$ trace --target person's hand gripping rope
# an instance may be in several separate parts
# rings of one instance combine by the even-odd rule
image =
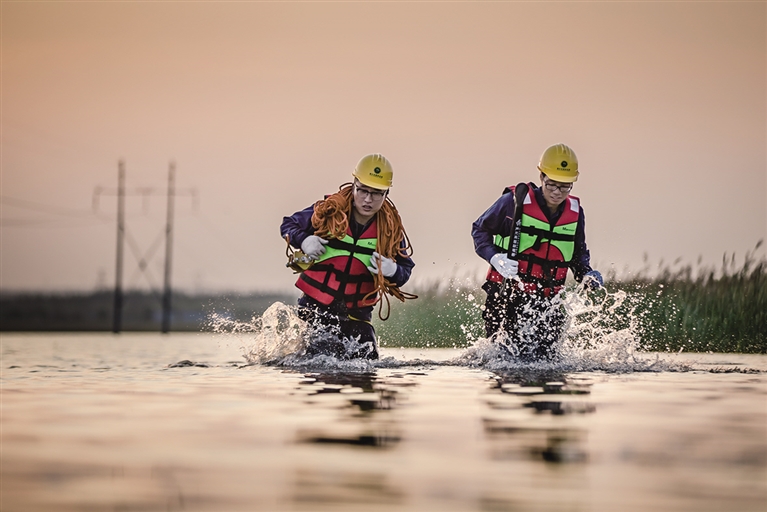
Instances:
[[[380,272],[385,277],[391,277],[396,273],[397,265],[395,261],[381,255],[377,252],[373,252],[371,258],[371,266],[366,267],[373,274],[377,274]]]
[[[316,260],[327,251],[324,245],[328,244],[328,241],[316,235],[309,235],[301,244],[301,249],[306,256],[311,260]]]

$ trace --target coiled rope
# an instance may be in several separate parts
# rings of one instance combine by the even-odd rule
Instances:
[[[315,203],[312,219],[312,225],[315,229],[315,235],[325,238],[343,239],[348,228],[349,217],[352,211],[352,199],[353,183],[345,183],[339,187],[339,191]],[[376,214],[377,232],[376,251],[383,256],[394,260],[397,255],[409,258],[413,253],[412,246],[405,230],[400,216],[396,207],[387,195],[381,208]],[[373,275],[375,289],[362,299],[367,302],[372,297],[378,295],[370,305],[380,304],[378,314],[381,320],[388,319],[390,312],[390,304],[388,294],[403,302],[407,299],[414,299],[418,296],[400,290],[398,286],[387,280],[380,272]],[[386,316],[382,314],[384,300],[386,304]]]

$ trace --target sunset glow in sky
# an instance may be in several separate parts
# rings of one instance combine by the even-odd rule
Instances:
[[[163,247],[155,243],[166,222],[164,192],[169,161],[176,161],[178,189],[198,192],[199,208],[193,210],[191,196],[177,197],[173,283],[186,290],[289,290],[295,278],[285,267],[285,245],[278,233],[282,217],[302,209],[349,180],[352,167],[365,153],[382,152],[394,165],[392,193],[415,249],[413,281],[424,282],[448,276],[481,276],[488,265],[473,253],[470,225],[510,184],[537,179],[536,162],[546,146],[563,141],[579,156],[581,176],[573,191],[585,208],[587,238],[594,266],[604,273],[641,270],[645,253],[652,262],[719,265],[725,252],[740,258],[767,234],[767,6],[765,2],[68,2],[2,2],[2,175],[1,284],[3,290],[87,290],[114,283],[116,198],[104,193],[93,210],[94,189],[116,187],[118,159],[125,159],[128,189],[151,188],[159,195],[128,197],[128,226],[135,248],[126,247],[125,285],[146,288],[147,278],[137,272],[136,255],[149,259],[150,283],[161,284]]]

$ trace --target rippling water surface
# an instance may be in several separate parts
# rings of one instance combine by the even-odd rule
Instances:
[[[219,335],[209,334],[90,334],[2,335],[1,510],[6,511],[194,510],[215,511],[345,510],[468,511],[723,511],[765,511],[767,503],[767,357],[725,354],[633,355],[619,365],[587,364],[576,357],[555,366],[498,364],[489,348],[478,345],[471,350],[383,349],[381,363],[331,361],[260,363],[252,334]]]

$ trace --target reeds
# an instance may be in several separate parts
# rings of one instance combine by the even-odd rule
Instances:
[[[475,284],[450,278],[445,286],[441,286],[439,282],[433,282],[417,288],[418,299],[410,301],[403,305],[397,303],[392,305],[390,318],[385,322],[376,321],[375,326],[381,345],[391,347],[423,347],[464,348],[470,346],[479,336],[484,335],[484,326],[480,314],[480,306],[484,303],[485,293]]]
[[[734,255],[723,257],[722,267],[718,270],[686,266],[674,271],[666,267],[654,278],[638,276],[629,281],[608,284],[608,290],[621,289],[639,298],[636,311],[641,315],[641,333],[646,347],[653,350],[668,351],[767,353],[767,261],[753,256],[763,242],[759,241],[752,252],[747,253],[743,265],[737,269]]]

